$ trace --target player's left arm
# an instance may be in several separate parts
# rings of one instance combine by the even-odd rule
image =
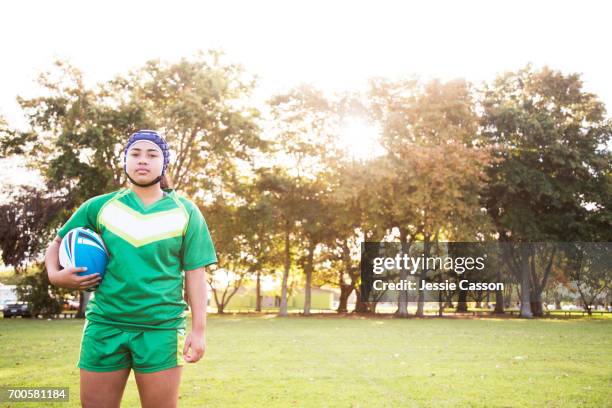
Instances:
[[[187,337],[185,342],[184,351],[185,361],[194,363],[201,359],[205,353],[206,343],[206,325],[207,303],[206,276],[205,266],[187,271],[185,271],[185,279],[186,293],[192,316],[191,331]],[[190,347],[192,351],[189,355],[187,353]]]

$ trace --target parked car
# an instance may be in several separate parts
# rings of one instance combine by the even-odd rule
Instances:
[[[13,302],[5,304],[3,310],[3,314],[4,318],[7,318],[21,316],[25,318],[28,318],[32,316],[29,302],[17,301],[18,302]]]
[[[0,307],[0,308],[4,309],[4,306],[11,303],[16,303],[17,301],[17,299],[15,298],[8,298],[10,299],[5,299],[1,302]]]

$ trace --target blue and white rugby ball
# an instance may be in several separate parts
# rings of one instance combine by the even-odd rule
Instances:
[[[59,256],[59,261],[62,267],[87,267],[87,271],[79,272],[76,274],[81,276],[98,273],[103,280],[108,260],[108,252],[104,243],[100,236],[87,228],[78,227],[69,231],[64,237],[60,245]],[[87,289],[87,291],[94,291],[99,285]]]

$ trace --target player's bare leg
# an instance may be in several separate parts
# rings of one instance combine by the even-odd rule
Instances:
[[[135,373],[135,375],[141,402],[142,408],[172,408],[177,407],[179,394],[179,389],[182,371],[182,366],[172,368],[152,373]]]
[[[130,371],[130,367],[124,369],[108,372],[97,372],[80,369],[80,395],[82,407],[87,408],[112,408],[119,407]]]

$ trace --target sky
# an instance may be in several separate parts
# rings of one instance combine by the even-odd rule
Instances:
[[[537,67],[546,65],[564,72],[580,72],[587,90],[598,94],[609,108],[612,104],[612,59],[609,55],[612,30],[609,20],[612,10],[604,1],[339,1],[179,1],[42,1],[0,2],[0,35],[2,39],[0,73],[0,112],[13,127],[24,128],[25,121],[15,100],[16,96],[35,96],[39,91],[35,82],[38,73],[50,68],[55,57],[67,59],[84,72],[86,82],[92,85],[139,67],[152,58],[172,61],[191,56],[198,50],[222,49],[230,61],[243,64],[247,71],[260,76],[258,94],[265,97],[307,81],[327,92],[364,88],[369,77],[380,76],[398,78],[417,75],[424,79],[439,78],[443,80],[462,77],[477,83],[490,80],[503,71],[517,69],[531,63]],[[13,171],[1,163],[4,173]],[[354,123],[352,129],[365,129]]]

